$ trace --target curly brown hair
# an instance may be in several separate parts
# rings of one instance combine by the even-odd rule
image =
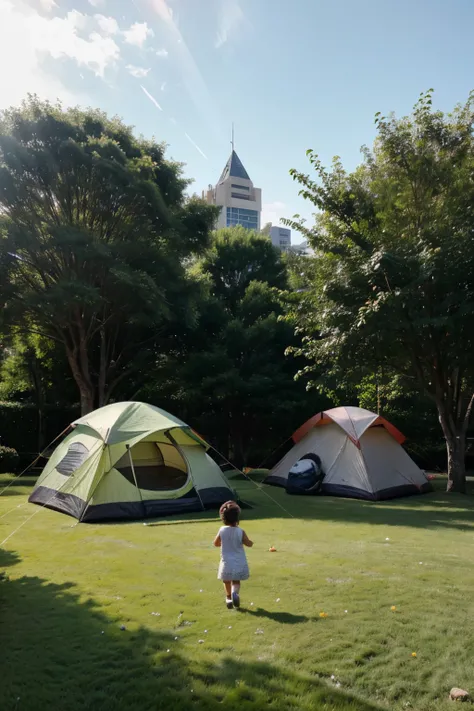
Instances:
[[[241,513],[241,509],[235,501],[227,501],[221,506],[219,511],[220,517],[222,521],[225,525],[236,526],[239,522]]]

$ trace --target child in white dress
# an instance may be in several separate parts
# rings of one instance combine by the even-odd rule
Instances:
[[[218,579],[223,581],[226,594],[226,605],[228,609],[240,607],[240,582],[249,578],[249,570],[244,546],[252,547],[253,543],[239,526],[241,509],[234,501],[228,501],[220,507],[220,516],[224,525],[220,528],[213,545],[221,548],[221,557],[218,572]]]

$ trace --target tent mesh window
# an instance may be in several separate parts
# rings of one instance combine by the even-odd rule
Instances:
[[[143,442],[131,447],[130,452],[137,482],[139,488],[154,491],[174,491],[183,487],[188,479],[188,473],[186,463],[176,447],[168,444],[153,442]],[[128,452],[116,463],[115,467],[128,481],[135,485],[135,482]]]
[[[56,469],[62,475],[69,476],[81,466],[89,454],[88,448],[83,444],[79,442],[72,442],[69,446],[66,454],[61,461],[57,464]]]

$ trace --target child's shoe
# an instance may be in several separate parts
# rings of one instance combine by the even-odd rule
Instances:
[[[237,592],[233,592],[232,595],[232,599],[233,605],[235,608],[239,608],[240,606],[240,597],[238,593]]]
[[[233,607],[233,600],[229,598],[226,598],[226,605],[228,609],[232,609]]]

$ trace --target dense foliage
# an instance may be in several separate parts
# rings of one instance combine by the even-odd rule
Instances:
[[[210,248],[194,266],[193,272],[202,285],[202,297],[199,305],[200,319],[194,328],[182,329],[174,337],[167,356],[163,358],[151,391],[144,393],[144,397],[158,396],[171,400],[171,410],[183,412],[186,419],[201,427],[239,467],[249,461],[257,464],[319,406],[326,405],[328,401],[315,394],[308,394],[303,383],[293,382],[298,364],[284,355],[288,344],[297,344],[292,326],[280,319],[284,309],[278,294],[287,287],[287,268],[282,256],[266,238],[240,227],[217,232]]]
[[[265,235],[236,228],[212,232],[217,211],[197,198],[189,198],[182,166],[166,158],[165,145],[139,138],[119,120],[93,110],[64,109],[31,98],[19,108],[0,114],[0,402],[1,443],[17,445],[24,452],[39,451],[76,415],[115,400],[140,399],[160,406],[187,420],[237,465],[258,465],[309,416],[322,409],[345,403],[382,412],[409,435],[408,447],[423,467],[444,466],[436,411],[448,446],[450,488],[464,490],[466,441],[473,399],[474,245],[471,216],[474,193],[471,101],[447,117],[431,109],[431,93],[421,97],[411,118],[377,117],[378,136],[372,151],[365,149],[363,163],[352,173],[345,172],[338,158],[329,172],[309,150],[316,179],[292,170],[303,194],[317,209],[314,228],[294,220],[317,254],[315,258],[280,254]]]
[[[16,450],[13,448],[1,445],[0,446],[0,473],[11,472],[16,472],[19,462],[19,456]]]
[[[216,212],[201,201],[185,198],[186,182],[180,165],[165,158],[165,145],[139,139],[117,119],[110,120],[98,111],[67,110],[31,98],[20,108],[4,112],[0,119],[0,208],[2,219],[0,270],[5,273],[4,298],[6,305],[4,318],[22,332],[37,332],[61,345],[79,392],[82,413],[107,403],[123,379],[135,379],[152,362],[162,326],[182,313],[193,317],[193,289],[186,275],[184,260],[207,245]]]
[[[364,161],[353,173],[347,173],[336,158],[331,171],[326,171],[313,151],[307,152],[318,179],[293,171],[294,178],[302,185],[301,192],[319,211],[314,229],[297,222],[319,257],[308,268],[305,291],[294,305],[293,314],[305,343],[295,352],[310,361],[305,372],[313,370],[348,381],[383,373],[398,377],[404,387],[426,393],[436,406],[448,452],[449,488],[464,492],[466,436],[474,399],[474,367],[472,357],[474,338],[474,152],[473,147],[474,96],[448,116],[432,109],[431,92],[421,96],[410,118],[376,117],[378,133],[373,150],[364,149]]]

